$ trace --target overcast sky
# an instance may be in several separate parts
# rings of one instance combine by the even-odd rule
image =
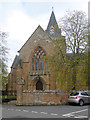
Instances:
[[[52,10],[52,7],[54,7],[54,11],[56,18],[56,19],[58,22],[60,18],[64,16],[66,11],[68,10],[72,11],[73,10],[80,10],[84,11],[88,16],[88,1],[90,0],[0,0],[0,31],[8,32],[7,46],[10,50],[9,51],[9,60],[8,64],[9,68],[9,71],[16,54],[18,54],[18,52],[17,52],[27,40],[30,36],[35,30],[38,26],[39,25],[45,30],[46,30]]]

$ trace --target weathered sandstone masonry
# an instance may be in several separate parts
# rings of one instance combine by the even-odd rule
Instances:
[[[41,91],[35,90],[30,91],[26,90],[22,91],[24,92],[21,92],[21,96],[19,91],[19,94],[17,102],[17,105],[57,105],[66,104],[67,102],[68,95],[71,94],[69,92],[65,91],[50,90]]]
[[[67,103],[67,99],[69,94],[70,94],[70,91],[60,90],[25,90],[24,87],[25,86],[24,81],[19,79],[17,82],[17,92],[18,90],[17,95],[17,101],[16,105],[59,105]]]

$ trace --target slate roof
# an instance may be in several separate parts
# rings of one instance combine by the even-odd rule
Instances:
[[[16,55],[13,63],[11,67],[12,68],[14,68],[16,64],[19,59],[19,57],[20,56]]]
[[[61,31],[58,26],[55,16],[54,12],[52,11],[50,19],[47,27],[46,32],[49,36],[56,37],[62,36],[61,35]],[[54,31],[55,31],[53,35],[51,35],[49,31],[50,31],[50,27],[53,26],[54,27]]]

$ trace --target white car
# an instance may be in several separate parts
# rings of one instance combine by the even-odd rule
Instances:
[[[90,102],[90,91],[75,91],[77,92],[72,92],[68,98],[68,103],[70,104],[71,103],[75,103],[81,105],[79,106],[83,106],[85,104],[89,104]]]

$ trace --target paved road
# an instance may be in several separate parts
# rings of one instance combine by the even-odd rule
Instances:
[[[64,105],[56,106],[23,106],[7,105],[3,105],[2,108],[2,117],[5,118],[88,118],[88,111],[90,107],[90,105],[86,105],[81,107],[81,106]]]
[[[0,120],[1,120],[2,116],[2,107],[0,103]]]

